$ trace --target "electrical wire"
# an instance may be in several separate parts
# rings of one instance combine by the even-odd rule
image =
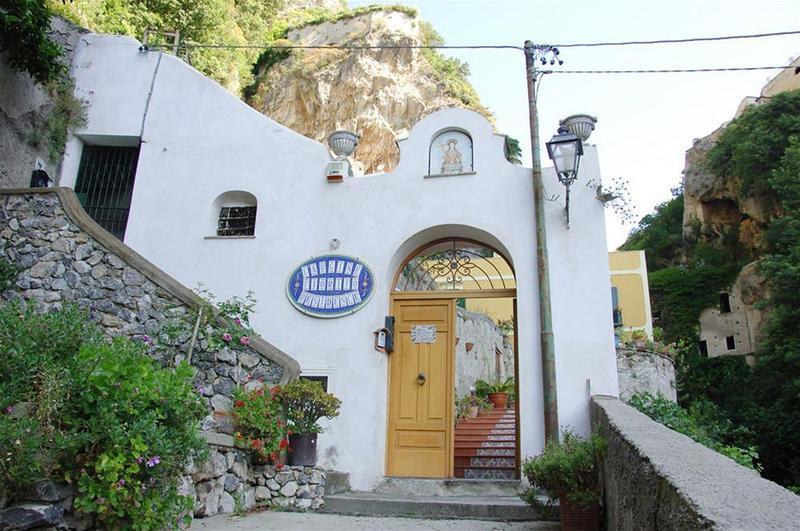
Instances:
[[[241,49],[376,49],[510,49],[524,51],[524,47],[513,45],[334,45],[305,45],[297,44],[287,45],[265,44],[245,44],[241,45],[190,43],[181,43],[178,47],[189,48],[218,48]],[[742,39],[751,39],[793,35],[800,35],[800,30],[767,33],[671,39],[666,39],[643,41],[621,41],[557,44],[552,46],[560,48],[577,47],[598,47],[639,45],[672,44],[720,41]],[[151,44],[147,48],[171,48],[173,44]]]
[[[617,46],[639,45],[668,44],[719,41],[739,39],[749,39],[800,34],[800,30],[755,34],[702,37],[675,39],[667,39],[643,41],[625,41],[607,42],[559,44],[553,45],[560,48],[575,47],[594,47]]]
[[[742,67],[699,68],[665,69],[642,69],[620,70],[548,70],[546,74],[632,74],[655,73],[685,73],[718,72],[748,71],[767,70],[771,70],[786,69],[794,65],[786,65],[784,66],[764,66]]]

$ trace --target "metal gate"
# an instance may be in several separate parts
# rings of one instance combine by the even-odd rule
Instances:
[[[126,228],[139,153],[139,147],[116,147],[84,145],[75,190],[80,201],[89,216],[110,233],[121,240],[124,238]]]

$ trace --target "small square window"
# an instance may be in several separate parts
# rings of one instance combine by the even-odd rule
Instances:
[[[247,207],[222,207],[220,210],[217,232],[217,236],[250,236],[254,235],[256,215],[256,206],[249,206]]]
[[[736,347],[735,337],[733,336],[727,336],[726,339],[726,345],[728,350],[734,350]]]
[[[708,357],[708,351],[707,342],[706,340],[702,340],[698,342],[698,348],[699,352],[702,357]]]

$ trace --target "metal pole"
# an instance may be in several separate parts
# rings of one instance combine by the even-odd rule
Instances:
[[[545,228],[544,199],[539,142],[539,130],[537,106],[535,49],[532,41],[525,41],[526,74],[529,102],[529,112],[532,155],[537,261],[539,291],[540,334],[541,346],[545,436],[546,441],[559,441],[559,429],[555,361],[552,325],[549,268]]]

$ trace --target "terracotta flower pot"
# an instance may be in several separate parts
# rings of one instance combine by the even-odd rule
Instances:
[[[507,405],[508,393],[488,393],[488,399],[493,405],[495,409],[504,409]]]
[[[560,495],[559,500],[560,523],[562,531],[599,531],[600,527],[600,508],[598,502],[591,506],[577,505],[570,502],[565,495]]]

